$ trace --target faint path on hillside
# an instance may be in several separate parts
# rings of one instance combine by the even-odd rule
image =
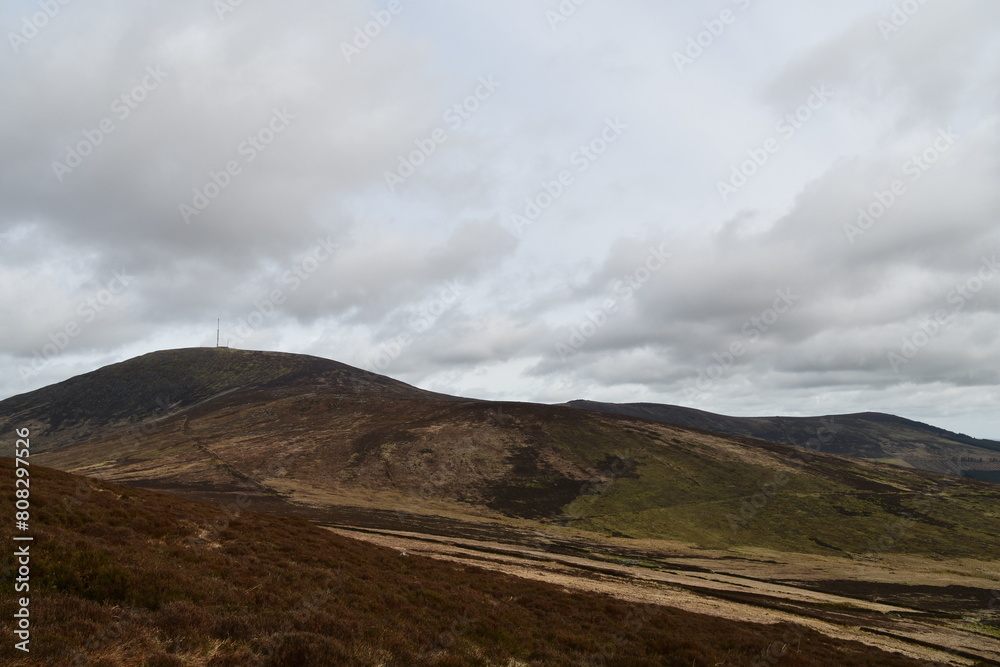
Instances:
[[[852,640],[919,659],[958,665],[973,665],[977,659],[1000,665],[1000,640],[945,626],[926,612],[729,574],[650,568],[561,554],[493,542],[398,531],[338,527],[329,529],[338,534],[392,548],[402,557],[411,554],[433,557],[560,585],[567,589],[604,593],[628,601],[658,604],[733,620],[766,623],[791,622],[838,639]]]

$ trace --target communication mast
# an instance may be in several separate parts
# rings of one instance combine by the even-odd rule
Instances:
[[[219,348],[220,346],[221,323],[221,318],[219,318],[217,322],[217,342],[216,347]]]

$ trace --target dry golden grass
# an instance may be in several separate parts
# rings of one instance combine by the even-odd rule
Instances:
[[[241,513],[238,517],[217,507],[142,490],[113,485],[33,466],[32,653],[27,657],[16,654],[8,638],[0,648],[3,664],[123,666],[366,665],[731,665],[911,665],[917,663],[858,644],[835,641],[796,626],[744,624],[650,605],[632,604],[596,594],[568,593],[554,586],[399,553],[334,535],[300,519]],[[12,460],[1,459],[0,487],[12,489]],[[0,511],[11,517],[12,498],[5,492]],[[11,638],[10,613],[4,613],[3,635]]]

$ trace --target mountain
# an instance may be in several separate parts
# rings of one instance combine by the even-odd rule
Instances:
[[[8,665],[104,665],[108,667],[204,665],[210,667],[341,665],[345,666],[464,665],[488,666],[610,664],[633,665],[751,665],[793,640],[788,664],[908,667],[926,663],[855,642],[831,638],[800,625],[740,622],[656,605],[631,603],[595,593],[568,591],[556,584],[533,581],[391,550],[342,537],[302,520],[244,512],[225,513],[219,507],[31,466],[33,514],[30,549],[30,589],[19,594],[30,598],[31,634],[27,654],[14,649],[15,639],[0,644],[0,661]],[[14,461],[0,458],[0,485],[14,488]],[[14,498],[5,492],[0,501],[5,517],[14,514]],[[14,637],[13,609],[0,623],[7,638]],[[11,545],[11,522],[4,522],[2,537]]]
[[[0,402],[0,429],[31,428],[32,516],[38,535],[37,565],[39,664],[179,665],[296,664],[734,664],[913,664],[871,654],[872,646],[946,664],[1000,664],[997,556],[1000,545],[1000,485],[768,442],[567,406],[477,401],[428,392],[391,379],[313,356],[198,348],[153,353]],[[0,479],[12,488],[8,462],[0,462]],[[563,597],[562,588],[605,597]],[[818,631],[829,644],[804,634],[799,625]],[[496,579],[481,567],[521,577]],[[769,624],[762,629],[734,623],[754,620]]]
[[[748,546],[854,557],[909,553],[991,558],[1000,548],[1000,486],[809,451],[744,436],[728,436],[631,417],[560,406],[476,401],[435,394],[335,362],[296,355],[208,348],[154,353],[0,402],[0,428],[31,426],[35,435],[36,462],[63,470],[209,500],[288,512],[326,523],[417,525],[437,531],[489,521],[521,526],[551,526],[598,536],[674,540],[714,549]]]
[[[892,415],[872,412],[820,417],[731,417],[679,406],[648,403],[613,404],[577,399],[566,404],[574,408],[642,418],[668,424],[735,436],[748,437],[852,457],[892,463],[934,472],[958,474],[970,477],[1000,481],[1000,442],[974,438]]]
[[[10,398],[2,402],[0,420],[32,424],[42,434],[59,435],[55,440],[43,439],[39,451],[87,438],[104,428],[148,419],[226,395],[237,397],[248,391],[295,391],[296,387],[308,386],[348,395],[364,395],[369,397],[450,398],[421,390],[395,380],[329,360],[310,356],[223,348],[192,348],[157,352],[105,367],[35,391]]]

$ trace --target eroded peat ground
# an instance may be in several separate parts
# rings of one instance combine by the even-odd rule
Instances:
[[[862,560],[754,549],[705,550],[670,542],[605,538],[556,526],[544,530],[486,519],[482,521],[355,506],[306,507],[266,494],[248,496],[244,492],[242,504],[255,510],[304,517],[341,535],[393,548],[401,557],[424,555],[561,585],[568,589],[600,592],[630,601],[654,603],[736,620],[770,623],[791,622],[835,638],[857,641],[918,659],[961,665],[1000,665],[1000,573],[994,563],[971,560],[934,559],[912,556],[891,556]],[[176,487],[164,490],[213,502],[232,512],[238,509],[228,488],[214,493]]]

